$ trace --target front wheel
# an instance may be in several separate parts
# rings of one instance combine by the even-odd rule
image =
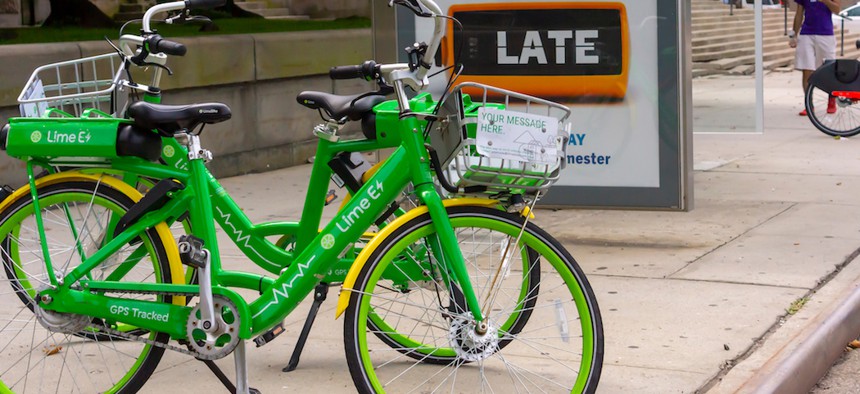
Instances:
[[[459,241],[471,282],[483,312],[485,325],[475,323],[441,256],[433,256],[438,237],[429,214],[420,215],[395,230],[372,253],[356,280],[346,313],[344,337],[347,360],[353,380],[359,392],[408,392],[413,391],[478,392],[594,392],[602,368],[603,346],[602,323],[594,294],[577,263],[557,241],[531,222],[523,227],[523,217],[484,207],[455,207],[447,211]],[[408,272],[426,272],[425,278],[420,280]],[[414,258],[416,251],[432,255],[427,258]],[[406,284],[390,278],[411,278]]]
[[[805,109],[810,120],[815,127],[827,135],[838,137],[850,137],[860,133],[860,100],[833,96],[810,83],[805,94]]]
[[[166,350],[150,343],[167,343],[168,334],[145,331],[103,319],[77,315],[46,312],[37,306],[34,299],[40,290],[51,286],[44,252],[48,253],[53,264],[54,275],[60,279],[76,268],[110,239],[115,222],[134,205],[132,196],[99,181],[66,181],[38,188],[39,210],[35,209],[32,198],[25,196],[14,202],[0,214],[0,257],[6,275],[0,281],[0,392],[6,392],[3,388],[19,393],[71,392],[91,393],[102,392],[137,392],[152,373]],[[174,240],[167,235],[150,228],[87,274],[87,279],[139,283],[173,283],[168,254],[164,245]],[[128,293],[113,296],[158,302],[173,302],[172,296]],[[147,343],[127,339],[126,334],[141,337],[151,342]],[[37,216],[43,221],[44,233],[38,231]]]

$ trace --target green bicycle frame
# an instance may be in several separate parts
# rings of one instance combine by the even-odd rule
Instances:
[[[136,158],[117,158],[111,164],[112,169],[158,179],[174,179],[187,186],[171,195],[171,200],[158,210],[148,213],[104,245],[64,278],[51,281],[55,288],[43,291],[40,295],[55,301],[42,305],[46,309],[61,312],[85,314],[156,331],[166,332],[178,340],[186,337],[186,323],[191,307],[146,301],[114,298],[99,294],[105,290],[139,289],[156,292],[193,294],[199,292],[199,286],[190,285],[122,283],[114,281],[95,281],[87,279],[87,273],[145,230],[162,222],[170,223],[189,211],[193,233],[204,240],[205,247],[210,250],[213,293],[230,298],[238,307],[241,315],[240,338],[247,339],[265,331],[279,322],[297,306],[341,259],[341,255],[366,231],[410,182],[414,185],[418,197],[428,208],[438,230],[441,253],[453,277],[460,283],[465,297],[476,319],[482,318],[473,289],[468,281],[457,241],[434,186],[420,125],[413,116],[403,120],[402,144],[324,229],[318,232],[300,231],[294,257],[265,240],[265,236],[282,234],[294,224],[267,223],[257,226],[252,225],[206,169],[202,159],[190,160],[187,166],[170,166],[152,163]],[[237,230],[230,234],[240,247],[244,245],[271,258],[264,266],[271,271],[282,271],[276,280],[258,275],[222,269],[213,222],[220,218]],[[297,228],[317,228],[330,170],[315,166],[303,217]],[[375,143],[371,141],[330,142],[320,138],[317,163],[327,163],[324,159],[340,152],[371,150]],[[262,291],[262,295],[250,304],[227,287],[245,287]],[[129,315],[119,315],[118,311],[139,311]],[[82,289],[72,288],[74,283],[81,283]],[[259,250],[253,245],[267,245]]]

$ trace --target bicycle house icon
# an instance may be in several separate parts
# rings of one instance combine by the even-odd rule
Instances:
[[[531,132],[526,131],[513,141],[520,145],[519,154],[524,161],[528,161],[547,162],[554,158],[554,155],[551,156],[547,154],[547,150],[545,146],[556,143],[556,139],[554,135],[552,135],[547,139],[545,143],[533,136]],[[544,127],[540,131],[545,134],[548,130]]]

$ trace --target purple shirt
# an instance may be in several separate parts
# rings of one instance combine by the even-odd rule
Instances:
[[[823,3],[817,0],[794,0],[797,4],[803,7],[804,11],[804,20],[799,34],[806,35],[834,35],[832,17],[832,13],[828,7]]]

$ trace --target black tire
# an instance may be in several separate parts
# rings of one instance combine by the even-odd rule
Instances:
[[[143,331],[134,327],[123,327],[94,317],[84,329],[71,334],[49,331],[35,317],[33,295],[45,284],[47,275],[41,254],[41,243],[36,229],[32,198],[26,194],[0,213],[0,228],[4,228],[0,253],[9,291],[0,291],[0,297],[10,301],[0,302],[0,359],[0,380],[14,392],[52,392],[56,391],[103,392],[110,391],[134,393],[138,391],[152,374],[162,357],[165,349],[136,341],[132,341],[98,329],[105,326],[134,335],[142,335],[155,342],[166,343],[169,339],[168,334]],[[125,213],[135,203],[128,195],[103,183],[82,181],[67,181],[39,188],[38,194],[54,269],[59,278],[82,261],[80,254],[96,250],[107,232],[101,224],[108,217]],[[118,267],[124,253],[138,253],[142,255],[119,280],[172,283],[171,272],[163,242],[173,242],[172,238],[163,240],[155,229],[148,229],[137,241],[133,241],[116,254],[116,258],[91,271],[95,275],[110,275],[112,267]],[[112,295],[119,297],[127,297],[170,303],[172,296]],[[27,349],[31,342],[16,340],[22,332],[26,337],[43,338],[41,342]],[[78,247],[58,247],[71,238]],[[68,236],[71,228],[79,230],[78,235]],[[7,324],[2,320],[14,320],[16,324]],[[86,203],[88,210],[78,209]],[[56,350],[52,355],[46,347]]]
[[[805,94],[805,107],[807,115],[814,126],[822,132],[828,135],[836,137],[850,137],[860,133],[860,101],[846,98],[834,97],[810,83]],[[831,111],[834,107],[828,103],[832,100],[835,106],[835,112]]]
[[[487,250],[486,261],[473,262],[464,254],[471,279],[489,327],[484,334],[479,334],[469,311],[452,312],[451,304],[458,304],[456,291],[448,291],[427,281],[411,280],[408,285],[393,283],[389,278],[397,277],[391,269],[405,274],[409,267],[398,258],[424,239],[432,238],[435,231],[429,214],[419,215],[392,232],[371,254],[355,282],[345,316],[344,341],[347,360],[354,383],[359,392],[407,392],[414,389],[429,390],[440,387],[452,392],[554,390],[560,388],[566,392],[594,392],[601,374],[603,354],[602,323],[594,294],[583,273],[569,253],[555,239],[530,222],[519,237],[524,218],[482,206],[448,208],[448,214],[456,232],[462,228],[486,229],[474,244],[498,246]],[[518,254],[496,253],[512,243],[519,238],[516,250],[534,252],[540,256],[540,261],[493,265],[494,261],[509,261]],[[530,283],[531,274],[511,271],[498,277],[492,272],[501,272],[510,269],[541,269],[539,283]],[[382,337],[377,326],[368,323],[375,314],[390,326]],[[390,349],[392,338],[399,338],[405,345],[395,352]],[[490,290],[493,277],[504,282]],[[495,302],[499,298],[493,295],[508,296],[510,302]],[[460,240],[462,250],[471,247],[466,241]],[[529,370],[541,364],[540,374]],[[528,310],[529,315],[520,317],[514,314]],[[485,311],[484,299],[493,301]],[[446,282],[445,288],[457,289]],[[496,374],[512,374],[499,378]],[[409,358],[402,355],[412,351]]]

